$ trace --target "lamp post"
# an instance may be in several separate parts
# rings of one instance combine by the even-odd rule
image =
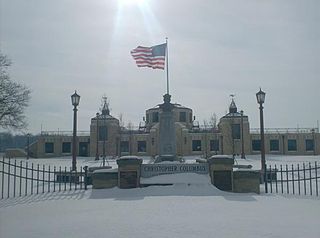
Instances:
[[[96,133],[97,136],[96,137],[96,156],[95,160],[99,160],[99,115],[101,114],[97,113],[96,114],[96,128],[97,126]]]
[[[79,105],[80,97],[76,92],[72,95],[71,96],[71,100],[73,107],[74,105],[73,112],[74,110],[73,121],[73,132],[72,149],[72,171],[75,171],[76,169],[76,153],[77,147],[76,143],[77,127],[77,106]]]
[[[204,137],[205,141],[205,159],[209,158],[208,157],[208,150],[207,146],[208,148],[207,139],[207,124],[206,120],[204,120],[204,124],[205,138]]]
[[[241,117],[241,158],[244,159],[245,159],[244,144],[243,128],[243,110],[240,111]]]
[[[258,93],[256,93],[256,95],[257,101],[260,106],[259,105],[260,113],[260,125],[261,149],[261,171],[262,181],[264,181],[265,183],[265,192],[269,192],[267,190],[267,185],[266,181],[263,180],[265,180],[265,176],[266,170],[265,172],[266,167],[265,152],[264,133],[264,129],[263,110],[263,104],[265,100],[265,92],[262,91],[260,87],[260,89]]]
[[[310,131],[312,132],[313,144],[313,155],[316,155],[316,149],[315,144],[316,146],[315,139],[315,129],[314,128]]]
[[[107,131],[106,126],[106,115],[102,115],[104,116],[104,119],[103,124],[104,122],[103,129],[104,129],[103,136],[103,166],[105,166],[106,156],[106,139],[107,133],[106,129]]]
[[[27,134],[27,161],[29,159],[30,155],[30,135],[32,134],[28,133]]]

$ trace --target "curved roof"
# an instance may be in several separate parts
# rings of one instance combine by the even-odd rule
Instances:
[[[182,104],[174,103],[173,104],[175,108],[184,109],[192,110],[193,109],[180,105]],[[162,104],[159,104],[155,106],[146,110],[147,111],[151,110],[160,109],[160,105]]]

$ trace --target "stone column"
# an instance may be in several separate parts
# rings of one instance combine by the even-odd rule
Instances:
[[[233,171],[234,159],[231,157],[225,156],[221,156],[217,155],[219,156],[213,156],[208,159],[210,175],[212,184],[216,186],[219,189],[225,191],[232,191],[233,189]]]
[[[130,188],[136,188],[140,186],[140,178],[142,159],[139,158],[135,156],[124,156],[117,160],[118,168],[118,187],[121,188],[125,189]]]

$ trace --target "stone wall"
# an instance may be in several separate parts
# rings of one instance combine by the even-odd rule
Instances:
[[[23,157],[27,157],[27,153],[22,149],[18,148],[14,148],[10,149],[6,149],[5,151],[5,155],[3,155],[7,158],[14,158]]]

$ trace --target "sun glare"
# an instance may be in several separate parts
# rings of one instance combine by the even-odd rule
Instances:
[[[163,31],[160,24],[154,14],[150,5],[151,1],[149,0],[117,0],[117,4],[118,6],[115,20],[114,29],[112,36],[112,42],[116,43],[118,38],[123,32],[123,27],[127,25],[131,27],[135,24],[132,23],[133,16],[135,17],[136,21],[140,23],[139,25],[139,29],[148,33],[146,37],[150,40],[150,42],[158,41],[158,33],[162,34]]]
[[[128,6],[131,5],[138,5],[140,6],[144,4],[147,0],[118,0],[119,4],[122,5]]]

